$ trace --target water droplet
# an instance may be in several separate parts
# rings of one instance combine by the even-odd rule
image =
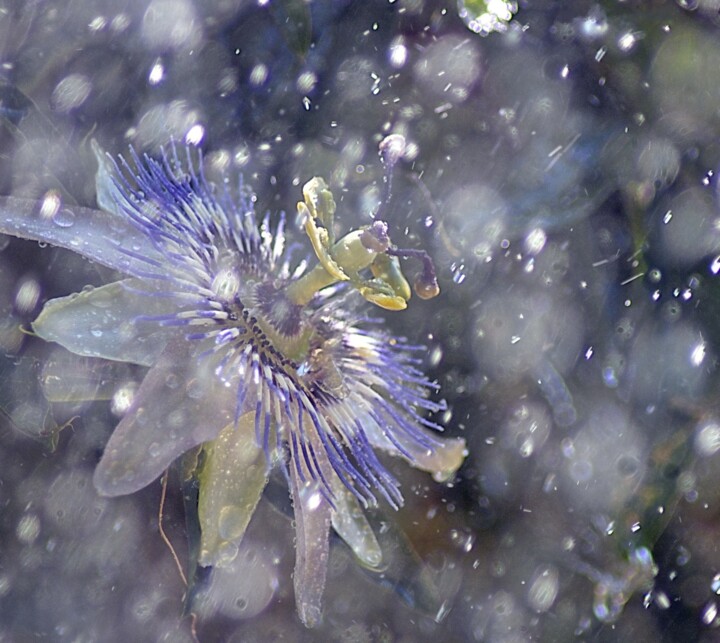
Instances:
[[[438,345],[433,348],[430,353],[429,360],[429,364],[432,368],[438,366],[443,356],[443,352],[442,347]]]
[[[176,389],[179,385],[180,381],[178,376],[174,373],[170,373],[167,377],[165,382],[167,387],[171,389]]]
[[[59,227],[64,228],[68,228],[73,226],[75,222],[75,214],[70,210],[66,208],[60,208],[53,217],[53,223]]]
[[[43,219],[52,219],[59,211],[62,205],[62,199],[60,193],[56,190],[50,190],[45,193],[40,203],[39,216]]]
[[[704,624],[710,625],[714,622],[717,617],[718,613],[717,605],[715,601],[709,601],[705,607],[702,614],[702,619]]]
[[[193,399],[199,399],[203,397],[203,388],[200,382],[196,378],[188,383],[186,390],[187,396]]]
[[[715,575],[712,580],[711,587],[712,591],[717,595],[720,595],[720,574],[715,574]]]
[[[148,452],[151,457],[155,458],[159,455],[161,451],[160,446],[157,442],[152,442],[148,448]]]
[[[452,278],[454,283],[458,284],[462,284],[466,278],[465,267],[464,263],[456,264],[458,263],[453,263],[451,267],[452,273]]]
[[[19,521],[16,530],[16,534],[19,541],[25,544],[30,544],[36,540],[40,532],[40,521],[37,515],[33,514],[25,514]]]
[[[148,82],[152,85],[156,85],[160,83],[163,79],[165,75],[164,67],[161,59],[159,57],[153,65],[149,74],[148,78]]]
[[[528,591],[528,602],[535,611],[540,612],[545,612],[551,608],[557,596],[559,588],[559,574],[557,569],[551,565],[537,567],[535,572]]]
[[[241,507],[233,505],[229,505],[221,508],[218,519],[218,532],[221,538],[230,541],[237,539],[242,535],[246,526],[246,514]]]
[[[469,553],[473,548],[475,541],[475,535],[468,530],[462,530],[452,529],[450,533],[452,542],[460,549],[466,553]]]
[[[690,561],[691,557],[689,550],[682,546],[678,546],[678,554],[676,562],[679,566],[684,566]]]

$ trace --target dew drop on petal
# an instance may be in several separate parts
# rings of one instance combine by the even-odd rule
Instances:
[[[54,224],[62,228],[68,228],[73,226],[75,222],[75,215],[72,211],[67,208],[61,208],[52,218]]]
[[[215,560],[215,566],[219,568],[226,567],[236,559],[238,552],[238,544],[227,541],[226,542],[220,543],[217,548]]]
[[[231,541],[236,539],[244,533],[247,522],[246,514],[241,507],[229,505],[220,510],[218,522],[218,532],[221,538]]]
[[[203,394],[203,388],[201,384],[197,379],[193,379],[187,384],[186,391],[188,397],[192,399],[198,399],[202,398]]]
[[[179,377],[174,373],[170,373],[167,377],[165,382],[167,387],[171,389],[177,389],[180,383]]]
[[[705,625],[711,625],[716,619],[718,615],[718,610],[716,602],[711,600],[706,605],[702,613],[702,620]]]

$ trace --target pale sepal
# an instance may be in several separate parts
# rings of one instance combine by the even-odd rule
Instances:
[[[267,465],[264,450],[257,445],[254,432],[254,413],[245,413],[236,424],[232,422],[222,430],[215,440],[203,446],[204,461],[199,476],[199,518],[201,530],[201,540],[198,563],[203,566],[224,566],[231,563],[238,551],[238,547],[267,483]]]
[[[190,346],[183,340],[172,340],[140,385],[129,410],[112,434],[101,460],[95,471],[94,482],[99,494],[106,496],[117,496],[133,493],[158,478],[175,459],[196,445],[215,439],[222,429],[233,421],[237,387],[237,382],[222,382],[212,373],[213,364],[189,350]]]
[[[361,563],[367,567],[373,569],[380,567],[383,561],[382,552],[375,535],[356,497],[338,480],[333,486],[335,509],[332,513],[331,519],[333,528],[343,540],[352,550]]]
[[[44,340],[58,343],[75,354],[149,366],[155,363],[169,339],[188,331],[174,326],[162,326],[158,323],[146,322],[139,319],[142,315],[163,315],[177,312],[178,302],[171,297],[159,296],[154,282],[128,279],[96,288],[89,288],[78,293],[48,301],[32,325],[33,331]]]

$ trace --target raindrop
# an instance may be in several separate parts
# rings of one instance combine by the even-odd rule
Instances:
[[[678,546],[678,554],[676,562],[679,566],[684,566],[690,561],[691,557],[690,553],[684,546]]]
[[[453,544],[466,553],[469,553],[473,548],[475,541],[475,536],[470,531],[453,529],[450,534]]]
[[[442,348],[438,345],[433,348],[430,353],[429,360],[429,365],[432,367],[437,367],[442,359],[443,353]]]
[[[711,587],[712,591],[717,595],[720,595],[720,574],[715,574],[715,575],[712,580]]]
[[[390,64],[397,69],[403,67],[407,61],[408,51],[404,41],[404,36],[398,36],[390,44],[388,55]]]
[[[81,74],[74,73],[69,75],[61,80],[55,88],[50,99],[53,109],[61,113],[65,113],[82,105],[90,94],[92,87],[91,81],[85,76]]]
[[[665,592],[661,591],[657,591],[654,597],[655,603],[659,608],[664,610],[669,608],[671,603],[669,598]]]
[[[152,85],[157,85],[163,80],[165,73],[164,67],[161,59],[159,57],[153,65],[150,71],[148,78],[148,82]]]
[[[464,263],[453,263],[451,267],[452,273],[452,279],[455,284],[461,284],[465,281],[466,277],[465,268],[466,268]]]
[[[545,612],[551,608],[557,596],[559,588],[559,574],[557,569],[551,565],[537,567],[535,572],[528,591],[528,601],[531,607],[537,612]]]
[[[190,145],[197,146],[201,143],[204,137],[205,133],[205,129],[203,125],[195,123],[188,131],[185,136],[185,140],[186,144]]]
[[[22,280],[15,297],[15,306],[19,313],[29,313],[33,311],[37,304],[40,297],[40,285],[34,278],[26,278]]]
[[[18,523],[16,530],[16,534],[19,541],[25,544],[30,544],[36,540],[40,532],[40,521],[37,515],[33,514],[25,514]]]
[[[632,50],[638,42],[640,35],[633,32],[629,31],[624,33],[618,38],[617,45],[621,52],[626,53]]]
[[[254,66],[250,73],[249,80],[250,84],[256,87],[262,86],[266,81],[268,77],[269,73],[268,67],[264,63],[259,63]]]
[[[705,607],[702,614],[702,619],[704,624],[709,625],[713,624],[713,623],[717,617],[718,613],[717,605],[715,601],[709,601]]]
[[[543,248],[547,240],[547,236],[545,232],[542,228],[535,228],[529,232],[525,239],[524,245],[527,252],[532,255],[538,254]]]
[[[306,71],[301,74],[298,78],[296,84],[298,91],[306,94],[312,91],[317,83],[318,79],[315,73],[311,71]]]

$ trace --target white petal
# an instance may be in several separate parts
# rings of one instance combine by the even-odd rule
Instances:
[[[122,195],[111,177],[116,174],[115,169],[108,156],[94,138],[91,142],[91,146],[97,162],[98,166],[95,183],[96,187],[96,200],[99,207],[104,211],[122,216],[123,215],[118,206],[118,199],[122,200]]]
[[[163,327],[158,322],[137,321],[138,316],[168,314],[177,311],[179,304],[173,297],[162,296],[161,291],[150,282],[129,279],[48,301],[32,326],[36,334],[47,341],[56,342],[70,351],[79,355],[134,363],[149,366],[156,361],[170,338],[183,334],[187,330],[176,327]]]
[[[198,362],[196,356],[190,352],[188,342],[174,339],[165,349],[138,389],[131,407],[112,435],[94,475],[95,486],[101,495],[115,496],[133,493],[156,479],[181,454],[197,445],[215,438],[223,428],[233,421],[237,389],[220,382],[206,362]]]
[[[43,202],[12,197],[0,197],[0,233],[42,242],[71,250],[91,260],[130,275],[141,277],[148,274],[169,274],[162,266],[166,260],[143,231],[134,226],[128,216],[77,206],[61,206],[57,209],[43,207]]]
[[[322,597],[325,585],[329,553],[329,533],[332,507],[320,492],[317,484],[306,485],[299,480],[294,466],[290,466],[290,472],[296,531],[296,559],[293,579],[298,613],[306,627],[314,627],[320,624],[322,617]]]

